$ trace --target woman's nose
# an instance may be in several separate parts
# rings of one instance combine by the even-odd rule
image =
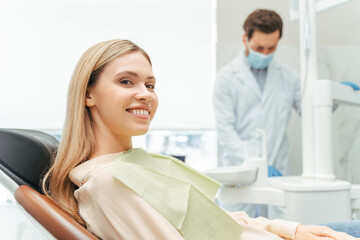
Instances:
[[[146,86],[142,87],[140,87],[137,91],[137,92],[135,96],[137,100],[146,101],[146,102],[151,100],[152,99],[152,95],[150,91],[148,90]]]

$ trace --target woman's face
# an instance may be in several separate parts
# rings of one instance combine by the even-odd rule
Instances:
[[[152,68],[147,59],[139,52],[134,52],[120,56],[108,64],[103,70],[94,86],[88,89],[86,104],[89,107],[93,121],[93,125],[95,132],[99,132],[114,135],[118,137],[128,137],[145,134],[156,111],[158,104],[158,99],[155,90],[155,79],[153,75]]]

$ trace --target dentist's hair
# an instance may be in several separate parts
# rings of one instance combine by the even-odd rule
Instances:
[[[95,137],[92,125],[92,117],[88,108],[85,103],[88,88],[94,86],[103,69],[113,60],[120,56],[134,52],[139,52],[144,55],[147,60],[151,64],[150,58],[146,52],[134,43],[128,40],[109,40],[95,45],[88,49],[81,57],[73,73],[68,92],[66,116],[61,139],[59,147],[50,167],[44,176],[42,184],[43,192],[57,202],[62,208],[68,212],[79,222],[84,225],[86,224],[79,215],[77,204],[74,194],[76,187],[69,178],[69,174],[71,170],[88,159],[95,149]]]
[[[282,34],[283,23],[281,18],[275,11],[264,9],[257,9],[248,16],[243,25],[244,30],[248,40],[250,40],[255,30],[256,31],[257,30],[264,33],[272,33],[276,31],[277,30],[279,30],[279,38],[281,38]]]

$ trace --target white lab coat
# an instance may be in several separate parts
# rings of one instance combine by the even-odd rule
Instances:
[[[301,99],[300,80],[296,71],[289,67],[274,60],[268,66],[264,89],[262,94],[251,70],[244,51],[242,53],[218,72],[214,90],[214,97],[213,97],[217,128],[217,138],[220,151],[219,165],[224,166],[239,165],[245,160],[245,155],[244,142],[253,140],[256,136],[256,128],[262,129],[266,132],[267,138],[267,154],[268,164],[274,166],[284,174],[288,174],[289,154],[289,145],[286,134],[286,130],[292,107],[298,112],[300,112]]]

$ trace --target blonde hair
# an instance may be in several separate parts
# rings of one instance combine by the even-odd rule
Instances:
[[[151,60],[145,51],[129,40],[109,40],[95,45],[88,49],[81,57],[73,73],[68,92],[66,116],[61,141],[55,157],[49,169],[44,176],[42,186],[44,193],[56,201],[62,208],[68,212],[80,223],[85,225],[85,223],[78,213],[78,209],[74,193],[77,187],[69,178],[69,174],[71,170],[80,164],[88,160],[95,148],[95,139],[94,132],[92,128],[92,118],[89,110],[85,105],[85,100],[88,88],[94,85],[99,75],[107,64],[116,58],[122,55],[133,52],[140,52],[145,56],[151,65]]]

